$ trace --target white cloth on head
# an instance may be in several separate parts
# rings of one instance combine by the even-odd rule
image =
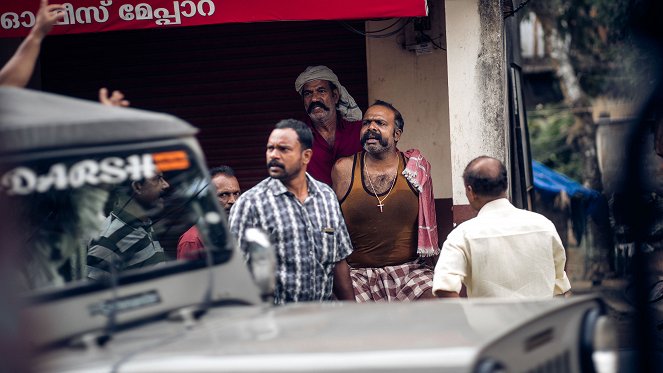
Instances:
[[[337,77],[332,70],[327,67],[322,65],[316,66],[308,66],[297,78],[295,82],[295,88],[297,92],[301,94],[301,91],[305,83],[314,80],[326,80],[331,82],[339,89],[340,98],[337,107],[343,118],[349,121],[357,121],[362,119],[362,113],[352,96],[348,92],[345,87],[341,85]]]

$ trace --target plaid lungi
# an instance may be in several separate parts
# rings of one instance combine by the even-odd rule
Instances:
[[[433,278],[433,269],[427,266],[418,259],[417,260],[399,265],[374,268],[350,268],[350,275],[352,280],[356,302],[379,301],[396,301],[415,300],[419,298],[423,293],[432,288]]]

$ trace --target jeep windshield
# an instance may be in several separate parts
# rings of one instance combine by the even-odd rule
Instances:
[[[3,145],[2,173],[0,180],[2,199],[13,225],[14,241],[19,244],[22,257],[20,271],[22,288],[33,294],[52,294],[60,289],[95,289],[144,279],[171,271],[183,271],[204,266],[206,260],[217,261],[227,260],[229,253],[226,219],[217,203],[215,193],[208,188],[209,178],[201,160],[200,152],[192,136],[196,131],[187,124],[170,116],[128,109],[110,108],[98,104],[27,91],[4,89],[0,92]],[[192,257],[197,260],[177,261],[177,247],[180,236],[196,224],[203,243],[210,255],[203,251]]]

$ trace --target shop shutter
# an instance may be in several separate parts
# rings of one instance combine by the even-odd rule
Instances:
[[[295,77],[309,65],[323,64],[332,68],[363,110],[367,105],[367,79],[364,37],[350,32],[337,22],[273,22],[265,23],[219,25],[200,27],[143,30],[60,36],[49,36],[45,41],[41,59],[42,88],[46,91],[95,100],[98,88],[103,86],[124,92],[133,107],[170,113],[187,120],[201,130],[198,136],[210,167],[226,164],[234,168],[243,189],[248,189],[267,176],[265,164],[265,144],[271,129],[278,120],[286,118],[304,119],[305,115],[301,98],[294,90]],[[353,27],[363,30],[363,22],[352,22]]]

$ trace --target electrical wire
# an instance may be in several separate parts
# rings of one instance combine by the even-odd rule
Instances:
[[[504,12],[504,17],[505,19],[509,17],[514,15],[529,3],[532,0],[526,0],[522,2],[514,9],[514,10],[506,12]]]
[[[367,34],[370,34],[382,32],[387,30],[393,27],[400,22],[401,22],[402,19],[401,18],[397,18],[395,22],[388,26],[378,30],[368,31],[363,31]]]
[[[339,22],[343,27],[352,32],[359,35],[370,38],[385,38],[393,36],[397,34],[405,28],[408,24],[412,22],[412,18],[410,18],[405,22],[397,29],[384,34],[373,34],[376,32],[380,32],[381,30],[371,31],[364,32],[356,29],[345,22]],[[402,20],[400,18],[398,21],[387,27],[383,29],[384,30],[388,29],[396,25],[396,24]]]
[[[354,33],[365,37],[372,38],[385,38],[390,37],[397,34],[403,30],[407,25],[413,22],[414,18],[408,18],[401,26],[396,29],[383,34],[377,34],[383,32],[392,28],[404,19],[400,18],[391,24],[383,28],[378,30],[368,31],[361,31],[356,29],[346,22],[339,22],[343,27]],[[422,31],[419,31],[420,34],[436,48],[441,50],[445,50],[447,49],[440,44],[435,42],[435,39],[439,39],[442,37],[433,38],[427,34]]]
[[[419,31],[422,36],[423,36],[430,42],[438,49],[446,51],[446,48],[443,47],[435,42],[433,38],[424,32],[423,31]],[[441,39],[441,36],[438,37],[434,39]]]

